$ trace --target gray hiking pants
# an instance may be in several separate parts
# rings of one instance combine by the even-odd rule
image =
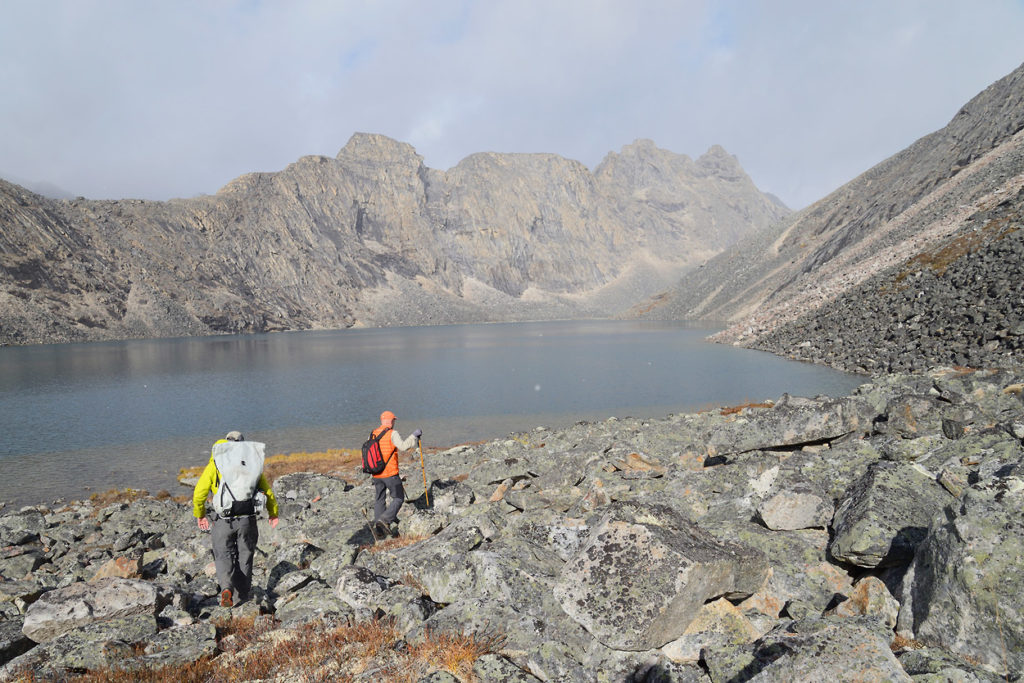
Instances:
[[[211,535],[218,583],[221,590],[230,589],[236,601],[248,599],[250,595],[253,560],[258,538],[257,516],[247,516],[232,518],[223,518],[215,515]]]
[[[400,475],[396,475],[385,478],[374,478],[373,482],[375,488],[374,521],[389,524],[397,519],[398,513],[404,502],[405,494]],[[391,503],[386,505],[386,496],[389,492],[391,496]]]

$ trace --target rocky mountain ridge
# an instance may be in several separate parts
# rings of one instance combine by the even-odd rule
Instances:
[[[1020,248],[1024,183],[1024,65],[986,89],[963,107],[946,127],[918,141],[806,209],[737,244],[685,276],[677,286],[645,307],[642,316],[725,321],[732,323],[716,340],[757,348],[854,371],[871,373],[953,364],[986,367],[1018,362],[1024,357],[1024,307],[1019,285],[1024,269]]]
[[[684,271],[753,230],[767,225],[789,212],[777,200],[758,191],[734,158],[717,146],[695,161],[640,140],[607,157],[593,174],[580,163],[549,154],[473,154],[446,172],[429,169],[411,146],[379,135],[355,134],[335,158],[306,156],[279,172],[244,174],[211,196],[167,201],[53,201],[0,180],[0,343],[27,343],[364,326],[609,316],[666,287]]]

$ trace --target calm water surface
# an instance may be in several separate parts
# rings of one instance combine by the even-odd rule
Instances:
[[[845,394],[861,383],[863,378],[754,351],[706,343],[710,328],[668,323],[601,321],[400,328],[0,348],[0,499],[12,505],[86,496],[92,491],[127,486],[180,492],[174,476],[180,468],[206,463],[211,443],[233,428],[268,444],[269,454],[358,447],[382,410],[390,409],[399,416],[398,429],[404,435],[418,427],[424,430],[423,446],[440,446],[499,437],[541,425],[553,427],[614,416],[654,417],[793,394],[804,396]]]

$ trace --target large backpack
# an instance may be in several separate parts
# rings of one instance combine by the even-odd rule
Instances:
[[[382,437],[392,429],[388,427],[375,436],[371,433],[370,437],[362,444],[362,471],[367,474],[376,475],[381,474],[386,467],[391,458],[385,460],[382,453],[379,443]]]
[[[265,455],[265,444],[251,441],[227,441],[213,445],[213,459],[219,475],[219,482],[215,490],[213,500],[213,509],[222,517],[236,517],[256,514],[255,495],[258,483],[263,470]]]

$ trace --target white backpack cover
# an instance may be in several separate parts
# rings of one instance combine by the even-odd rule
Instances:
[[[265,460],[265,443],[251,441],[227,441],[213,445],[213,459],[221,479],[213,496],[213,509],[221,516],[255,513],[254,505],[244,506],[245,502],[253,500]],[[235,505],[236,501],[244,505],[242,507]]]

